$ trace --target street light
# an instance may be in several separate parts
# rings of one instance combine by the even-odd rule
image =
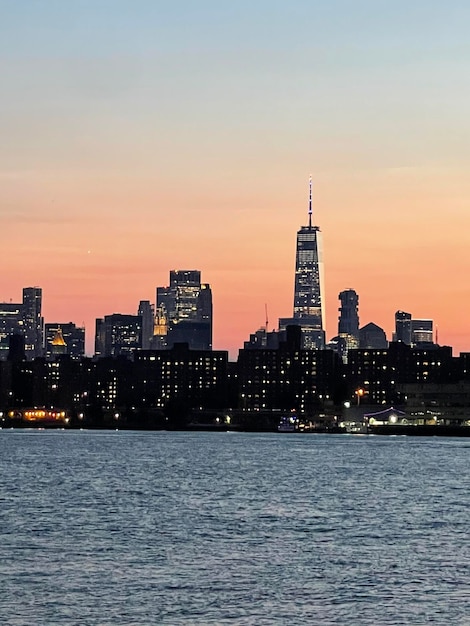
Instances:
[[[355,392],[357,399],[357,406],[361,405],[360,404],[360,401],[361,397],[365,394],[364,389],[360,388],[358,388]]]

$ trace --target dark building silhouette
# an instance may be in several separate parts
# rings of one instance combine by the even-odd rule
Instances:
[[[11,362],[20,362],[26,360],[25,347],[25,340],[23,334],[12,334],[8,337],[9,341],[9,348],[8,353],[7,360]]]
[[[340,303],[338,325],[338,335],[330,340],[327,347],[337,352],[345,363],[347,362],[347,357],[349,350],[359,348],[359,317],[358,310],[359,298],[354,289],[348,289],[340,292],[339,297]]]
[[[95,325],[95,344],[94,351],[95,357],[99,358],[105,356],[105,323],[104,318],[97,318]]]
[[[248,350],[251,349],[262,349],[266,348],[271,349],[278,349],[280,340],[285,339],[285,331],[267,331],[266,328],[260,328],[259,330],[251,334],[249,340],[244,342],[244,349]]]
[[[381,327],[371,322],[359,329],[359,348],[380,349],[386,349],[388,345],[385,332]]]
[[[340,314],[338,322],[338,335],[347,335],[358,338],[359,334],[359,312],[358,314],[359,298],[355,290],[351,289],[347,289],[339,293],[339,298],[341,305],[339,309]]]
[[[190,349],[187,343],[176,344],[170,349],[163,351],[159,350],[141,351],[136,352],[134,359],[134,365],[137,383],[134,390],[135,402],[142,402],[146,405],[163,409],[170,403],[179,403],[183,409],[207,408],[223,408],[226,404],[228,352],[222,351]]]
[[[458,359],[453,359],[451,347],[435,347],[430,350],[415,349],[401,342],[394,342],[386,349],[367,349],[351,350],[348,355],[347,378],[350,398],[354,397],[355,390],[362,389],[364,393],[364,402],[372,404],[394,404],[403,402],[406,398],[402,395],[400,386],[406,383],[439,384],[454,382],[463,379],[463,369]]]
[[[239,351],[238,364],[239,392],[239,405],[242,410],[249,411],[295,411],[306,414],[316,411],[325,405],[332,404],[337,397],[337,392],[341,379],[339,372],[341,365],[337,354],[330,350],[313,350],[301,348],[302,342],[302,329],[298,326],[289,326],[286,330],[286,340],[281,342],[278,349],[262,348],[257,349],[247,348]]]
[[[155,316],[154,309],[149,300],[140,301],[137,314],[142,318],[141,348],[145,350],[149,349],[151,347],[151,343],[154,333],[154,324]]]
[[[400,310],[395,313],[395,335],[394,340],[403,343],[407,345],[411,345],[412,341],[412,335],[411,322],[412,318],[411,314]]]

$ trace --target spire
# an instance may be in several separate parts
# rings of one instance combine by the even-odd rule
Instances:
[[[309,207],[308,211],[309,219],[309,229],[313,228],[312,227],[312,178],[310,175],[309,182]]]
[[[50,345],[55,346],[66,347],[67,345],[64,339],[61,327],[59,326],[56,330],[53,338]]]

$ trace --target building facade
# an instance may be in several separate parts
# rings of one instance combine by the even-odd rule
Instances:
[[[22,335],[24,339],[24,346],[26,358],[30,360],[43,355],[44,325],[44,321],[42,315],[42,289],[38,287],[27,287],[23,289],[23,299],[21,303],[0,303],[0,360],[6,360],[8,353],[8,349],[11,335]]]
[[[0,303],[0,360],[7,360],[10,343],[10,337],[14,335],[20,335],[24,337],[23,306],[21,303]]]
[[[279,329],[283,330],[290,325],[299,325],[302,329],[302,348],[307,349],[322,349],[325,344],[325,331],[324,327],[325,317],[324,280],[322,238],[319,226],[312,225],[312,182],[310,178],[309,197],[308,226],[302,226],[297,233],[293,314],[292,318],[280,318],[279,323]]]
[[[66,323],[45,323],[45,347],[44,345],[45,357],[48,359],[59,353],[67,354],[75,359],[82,358],[85,354],[85,327],[78,327],[72,322]],[[58,337],[59,333],[65,345],[65,349],[60,353],[57,349]]]
[[[398,310],[395,314],[395,334],[394,339],[395,341],[404,343],[407,345],[411,345],[412,341],[412,332],[411,328],[412,320],[412,314],[404,311]]]
[[[122,356],[132,357],[135,350],[141,348],[142,322],[142,318],[137,315],[112,314],[104,317],[104,319],[97,320],[95,343],[95,356],[111,357]]]
[[[412,345],[418,347],[422,346],[431,345],[434,343],[433,320],[429,319],[411,319],[411,337]]]
[[[38,287],[28,287],[23,289],[23,315],[24,325],[25,347],[26,358],[30,360],[43,355],[43,346],[44,320],[42,316],[42,289]]]
[[[165,320],[167,332],[166,337],[166,347],[171,348],[177,343],[187,343],[192,350],[212,350],[212,294],[210,285],[201,283],[201,272],[197,270],[171,270],[169,287],[157,287],[156,307],[160,318]]]
[[[366,349],[387,349],[388,344],[385,331],[380,327],[374,323],[371,322],[359,329],[359,347]]]
[[[357,292],[353,289],[347,289],[339,293],[340,306],[339,310],[338,331],[338,336],[347,335],[358,338],[359,332],[359,298]]]

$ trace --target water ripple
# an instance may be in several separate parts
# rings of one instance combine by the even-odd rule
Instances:
[[[0,431],[0,622],[13,626],[39,624],[71,626],[144,625],[306,625],[391,626],[423,624],[470,626],[468,443],[448,439],[323,436],[285,436],[273,434],[169,433],[18,431]]]

